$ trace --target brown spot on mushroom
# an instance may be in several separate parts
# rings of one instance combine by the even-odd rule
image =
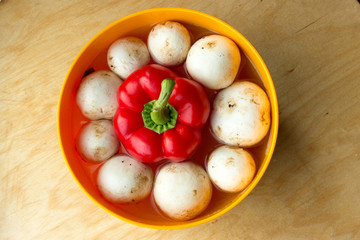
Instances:
[[[174,216],[175,219],[180,220],[188,220],[194,217],[196,214],[197,213],[196,210],[184,210],[180,212]]]
[[[103,72],[105,73],[101,73],[101,76],[105,77],[109,77],[111,75],[109,73]]]
[[[113,58],[112,56],[109,56],[109,57],[110,62]]]
[[[221,110],[222,105],[221,107],[221,102],[222,104],[225,100],[225,97],[221,95],[217,95],[219,96],[216,96],[216,101],[214,103],[214,108],[220,108]]]
[[[244,150],[242,148],[232,147],[228,147],[234,150],[237,154],[241,155]]]
[[[263,89],[260,89],[260,91],[256,88],[250,87],[248,87],[244,89],[244,94],[248,95],[250,98],[250,102],[255,104],[259,106],[261,106],[262,101],[263,97],[261,91]]]
[[[169,172],[176,173],[177,171],[177,167],[174,165],[172,165],[168,167],[167,171]]]
[[[235,144],[239,147],[243,146],[241,145],[246,145],[246,141],[247,143],[246,139],[243,139],[242,136],[241,138],[237,132],[235,136],[233,136],[229,137],[229,141],[233,142]]]
[[[136,193],[140,188],[140,185],[136,185],[136,187],[132,187],[130,190],[131,195],[132,193]]]
[[[102,125],[101,126],[99,122],[97,122],[94,124],[95,130],[95,136],[97,137],[101,137],[103,133],[107,132],[106,131],[106,130]],[[103,113],[102,107],[100,110],[101,113]]]
[[[251,97],[250,102],[254,104],[259,105],[259,103],[254,100],[256,99],[252,98]]]
[[[194,189],[193,192],[193,196],[196,196],[197,194],[197,190]]]
[[[221,135],[222,131],[221,127],[219,126],[218,125],[214,131],[217,136]]]
[[[165,21],[167,22],[164,22],[164,24],[162,24],[170,28],[171,30],[174,26],[174,25],[178,24],[177,23],[169,21]]]
[[[214,48],[216,45],[216,43],[214,42],[208,42],[207,45],[208,48]]]
[[[233,157],[229,157],[226,162],[225,165],[228,166],[234,166],[235,164],[235,159]]]
[[[263,111],[261,114],[260,122],[261,121],[262,122],[266,122],[265,116],[266,112],[267,111]]]
[[[104,155],[106,155],[108,151],[107,150],[104,146],[99,146],[95,149],[94,156],[95,160],[98,159],[102,159]]]
[[[150,179],[146,176],[142,176],[140,180],[141,184],[144,184],[148,182],[149,180]]]
[[[237,107],[235,99],[231,98],[227,101],[227,108],[226,108],[228,113],[232,113]]]
[[[137,43],[138,41],[138,39],[136,38],[131,37],[127,38],[127,41],[130,43]]]
[[[160,49],[161,55],[167,59],[171,58],[174,54],[176,54],[175,50],[170,46],[170,41],[169,43],[167,39],[164,46]]]

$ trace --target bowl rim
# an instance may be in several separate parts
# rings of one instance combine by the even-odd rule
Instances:
[[[181,229],[196,226],[213,220],[221,216],[229,211],[241,202],[254,188],[258,183],[264,174],[269,164],[274,152],[278,134],[279,123],[278,102],[274,84],[268,69],[260,55],[252,44],[237,30],[226,22],[206,13],[192,9],[176,7],[162,7],[158,8],[152,8],[136,12],[123,17],[108,25],[91,38],[81,50],[71,64],[61,88],[58,104],[57,113],[57,133],[62,155],[69,170],[73,178],[81,189],[90,199],[107,212],[119,219],[137,226],[154,229],[170,230],[175,229]],[[231,29],[247,46],[251,51],[256,60],[259,65],[256,69],[260,68],[264,69],[263,73],[268,81],[269,88],[266,89],[269,95],[273,96],[273,101],[271,105],[271,123],[272,125],[269,131],[270,135],[268,148],[267,153],[264,159],[262,167],[258,169],[257,173],[251,183],[242,194],[224,208],[205,218],[196,221],[182,222],[180,224],[170,225],[159,225],[143,223],[129,219],[109,210],[94,198],[82,185],[76,176],[70,165],[66,155],[60,130],[60,120],[61,104],[66,83],[75,65],[79,58],[90,45],[102,34],[114,26],[128,19],[144,14],[152,12],[162,12],[165,11],[176,11],[185,12],[207,18],[219,23]],[[253,63],[254,58],[250,59]]]

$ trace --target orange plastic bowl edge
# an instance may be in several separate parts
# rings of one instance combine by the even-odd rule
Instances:
[[[179,8],[154,8],[134,13],[118,20],[102,30],[85,45],[73,62],[68,72],[62,87],[59,100],[57,116],[57,128],[61,150],[66,163],[70,172],[80,187],[86,194],[91,199],[98,205],[106,211],[116,217],[124,221],[141,227],[145,227],[155,229],[179,229],[196,226],[213,220],[224,214],[233,208],[245,198],[250,193],[260,180],[267,168],[273,154],[275,147],[277,138],[279,121],[277,98],[274,85],[269,72],[264,62],[259,54],[247,39],[235,29],[223,21],[205,13],[189,9]],[[85,58],[94,59],[101,50],[98,46],[103,46],[107,43],[102,36],[109,33],[111,29],[117,26],[121,23],[127,22],[126,26],[130,31],[132,27],[131,19],[135,18],[140,18],[144,19],[144,25],[150,25],[145,20],[155,23],[166,20],[174,20],[187,22],[207,28],[231,38],[238,44],[251,61],[257,70],[264,84],[271,103],[271,125],[267,153],[256,175],[250,185],[232,202],[224,208],[205,218],[198,220],[194,219],[187,222],[182,222],[177,225],[157,225],[139,222],[131,220],[113,212],[104,206],[90,194],[80,182],[69,161],[65,148],[69,148],[73,147],[73,142],[64,142],[63,140],[67,134],[65,117],[63,113],[66,109],[63,103],[66,97],[70,97],[72,93],[66,86],[69,84],[68,79],[73,75],[79,75],[88,65],[79,60]],[[98,50],[91,53],[86,51],[90,46]],[[77,70],[75,69],[82,69],[81,71]]]

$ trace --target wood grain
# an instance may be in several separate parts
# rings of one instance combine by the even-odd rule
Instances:
[[[0,239],[227,239],[360,239],[360,71],[360,4],[355,0],[333,1],[318,0],[312,1],[261,0],[247,1],[159,1],[134,0],[112,1],[48,1],[2,0],[0,4],[0,137]],[[72,61],[80,50],[95,34],[114,21],[131,13],[149,8],[166,6],[191,8],[211,14],[231,24],[248,38],[263,57],[272,75],[278,95],[280,110],[280,128],[278,142],[273,159],[263,178],[251,194],[235,208],[213,222],[184,230],[164,231],[140,228],[118,220],[97,207],[78,187],[68,171],[61,154],[56,131],[56,118],[58,98],[63,81]]]

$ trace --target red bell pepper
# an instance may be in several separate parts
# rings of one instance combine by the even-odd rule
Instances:
[[[204,89],[199,83],[185,78],[179,77],[168,68],[155,64],[150,64],[136,71],[128,77],[120,87],[118,91],[117,96],[119,107],[114,117],[114,126],[116,134],[128,152],[131,155],[140,161],[148,163],[152,163],[167,159],[174,161],[182,161],[188,158],[196,149],[199,145],[201,140],[201,128],[207,120],[210,112],[210,105],[208,97]]]

